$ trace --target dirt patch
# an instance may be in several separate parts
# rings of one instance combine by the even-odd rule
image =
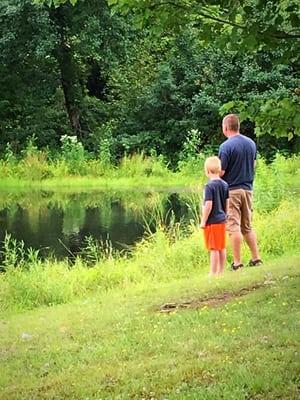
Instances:
[[[158,311],[162,313],[168,313],[173,312],[177,310],[184,309],[199,309],[205,307],[216,307],[228,302],[233,299],[242,297],[255,290],[265,286],[270,283],[262,282],[263,283],[258,283],[251,286],[240,289],[238,292],[224,292],[220,294],[215,296],[202,299],[194,299],[190,301],[186,301],[174,303],[165,303],[159,307]]]

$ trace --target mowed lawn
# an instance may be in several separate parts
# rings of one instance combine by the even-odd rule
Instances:
[[[37,309],[20,313],[5,313],[0,319],[0,400],[37,399],[221,399],[298,399],[300,395],[300,296],[300,256],[282,258],[258,268],[248,268],[234,273],[227,270],[223,278],[209,279],[206,270],[188,279],[162,284],[155,282],[150,286],[138,286],[113,290],[75,303]],[[162,312],[161,307],[167,303],[174,303],[171,312]]]

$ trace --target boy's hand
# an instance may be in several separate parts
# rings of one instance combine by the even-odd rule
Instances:
[[[200,226],[201,229],[204,229],[206,224],[205,223],[201,221]]]

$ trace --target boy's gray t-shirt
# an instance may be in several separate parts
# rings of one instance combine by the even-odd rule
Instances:
[[[240,189],[251,190],[253,189],[254,171],[254,164],[256,157],[256,146],[253,140],[243,135],[239,134],[228,139],[222,143],[219,149],[219,157],[221,160],[222,168],[225,172],[222,179],[228,183],[230,189]]]

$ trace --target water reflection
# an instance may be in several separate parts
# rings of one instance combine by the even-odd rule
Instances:
[[[25,193],[0,193],[0,239],[3,243],[6,232],[11,234],[13,238],[24,241],[26,247],[31,247],[35,249],[39,249],[42,256],[52,254],[59,258],[78,253],[85,245],[85,237],[90,236],[97,240],[110,240],[113,248],[122,249],[132,245],[142,237],[145,231],[145,221],[150,225],[151,229],[155,230],[155,215],[167,223],[173,214],[175,221],[181,220],[186,221],[195,217],[195,209],[199,200],[198,194],[194,194],[194,199],[190,200],[192,195],[188,195],[190,201],[187,201],[187,195],[175,193],[141,192],[120,192],[110,193],[102,192],[80,193],[68,193],[36,192],[31,194]],[[188,202],[193,207],[187,206]]]

